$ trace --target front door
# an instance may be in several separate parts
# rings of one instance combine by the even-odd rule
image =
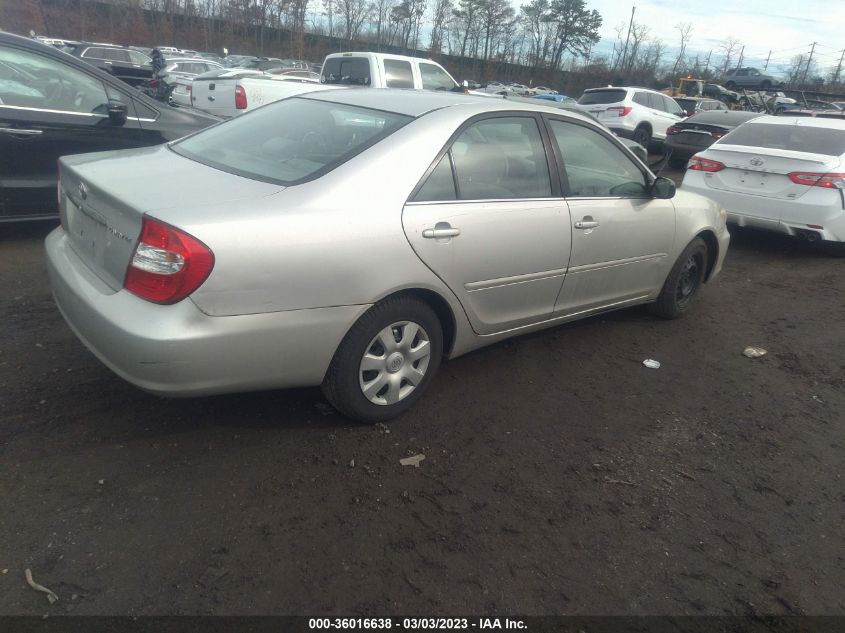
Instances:
[[[570,219],[567,205],[558,195],[556,181],[550,178],[546,147],[542,139],[538,119],[532,115],[518,116],[509,115],[483,118],[470,124],[451,145],[403,209],[403,227],[412,247],[424,263],[448,285],[461,302],[475,331],[480,334],[490,334],[549,318],[566,272],[570,249]]]
[[[671,200],[655,200],[649,194],[650,181],[647,176],[616,140],[590,127],[569,121],[551,119],[549,123],[551,136],[557,144],[564,170],[565,194],[572,220],[572,251],[568,272],[554,310],[556,316],[581,313],[643,299],[661,287],[671,264],[667,257],[672,250],[675,233],[675,210]]]
[[[63,155],[83,153],[139,145],[138,139],[142,131],[132,108],[131,98],[117,91],[107,92],[104,83],[95,77],[63,63],[49,55],[41,55],[31,50],[3,45],[0,49],[0,172],[0,220],[23,218],[54,217],[58,215],[56,191],[58,158]],[[108,115],[109,97],[115,100],[120,99],[128,106],[130,119],[122,126],[113,126]]]

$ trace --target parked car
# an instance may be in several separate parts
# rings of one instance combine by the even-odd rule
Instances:
[[[294,69],[286,68],[278,68],[267,71],[267,73],[273,75],[287,79],[296,79],[310,83],[319,83],[320,74],[309,70]]]
[[[762,115],[758,113],[741,111],[709,111],[699,113],[679,122],[668,128],[665,147],[672,152],[669,161],[670,166],[677,168],[683,168],[690,157],[708,147],[738,126]]]
[[[538,99],[546,101],[552,101],[558,103],[563,103],[576,104],[577,102],[576,100],[570,97],[556,93],[547,92],[534,95],[530,98]]]
[[[348,418],[376,422],[399,415],[423,396],[444,356],[455,357],[496,341],[615,308],[646,303],[660,317],[675,318],[689,311],[703,283],[719,272],[729,241],[720,207],[703,197],[676,192],[672,181],[654,176],[613,137],[586,117],[543,106],[447,93],[353,89],[310,93],[287,99],[158,149],[62,158],[60,190],[64,222],[46,239],[48,269],[56,302],[77,336],[116,373],[145,390],[165,395],[195,395],[321,384],[329,400]],[[137,186],[138,173],[160,184],[153,188]]]
[[[666,130],[687,115],[674,99],[654,90],[636,87],[611,87],[585,90],[578,102],[579,109],[592,113],[613,131],[619,135],[633,140],[648,148],[653,141],[663,141],[666,137]]]
[[[789,113],[793,110],[815,110],[837,112],[843,109],[834,103],[824,101],[816,99],[803,99],[800,101],[793,100],[792,104],[782,103],[777,105],[775,109],[775,114]]]
[[[722,101],[729,106],[738,102],[740,94],[734,90],[730,90],[721,85],[712,83],[706,83],[704,86],[704,92],[703,96],[707,98],[711,98]]]
[[[486,84],[481,90],[481,92],[503,96],[507,95],[513,92],[512,87],[497,81],[491,81]]]
[[[727,89],[734,90],[737,88],[767,90],[782,88],[784,83],[775,77],[764,73],[755,68],[748,67],[731,69],[726,72],[722,82]]]
[[[687,116],[692,116],[697,113],[701,112],[719,110],[723,111],[728,110],[727,105],[721,101],[710,99],[690,97],[673,97],[679,106],[683,109]]]
[[[814,240],[845,241],[845,205],[842,200],[845,187],[845,120],[765,115],[745,123],[691,158],[683,182],[682,189],[704,195],[718,202],[727,210],[728,220],[741,226],[751,226]]]
[[[463,91],[463,89],[442,66],[431,60],[390,54],[361,52],[329,54],[324,60],[320,80],[322,84],[361,86],[373,88],[392,88]]]
[[[217,122],[216,118],[178,110],[151,100],[115,78],[76,58],[27,38],[0,32],[0,221],[58,218],[56,194],[56,160],[62,155],[155,145],[178,138]]]
[[[548,95],[546,94],[554,95],[558,95],[557,91],[547,87],[543,86],[538,86],[533,88],[534,92],[538,95]]]
[[[221,64],[204,58],[169,58],[165,67],[164,74],[161,79],[168,86],[166,93],[170,102],[182,106],[188,107],[192,106],[191,99],[192,79],[197,76],[215,70],[220,70],[224,68]]]
[[[150,80],[152,73],[151,58],[143,53],[129,48],[112,45],[104,45],[80,42],[67,45],[63,50],[68,53],[83,60],[93,66],[110,74],[132,86],[138,86]]]

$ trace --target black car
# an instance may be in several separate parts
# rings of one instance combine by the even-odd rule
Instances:
[[[174,108],[152,100],[125,84],[89,65],[50,46],[34,40],[0,32],[0,222],[58,217],[56,191],[58,158],[64,155],[156,145],[181,137],[219,121],[216,117],[185,109]]]
[[[141,85],[152,77],[152,71],[151,58],[142,52],[124,47],[106,44],[97,44],[82,42],[74,42],[67,45],[62,49],[67,53],[75,56],[133,86]]]
[[[691,156],[705,149],[743,123],[751,119],[761,116],[760,113],[741,111],[711,111],[699,113],[669,127],[664,145],[671,153],[669,160],[670,166],[678,168],[683,167]]]

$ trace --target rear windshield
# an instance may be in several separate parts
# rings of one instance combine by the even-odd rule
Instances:
[[[302,98],[290,98],[272,104],[203,131],[170,146],[174,151],[188,158],[215,168],[249,178],[285,185],[295,184],[321,176],[392,133],[410,121],[411,117],[382,111]]]
[[[738,127],[720,141],[720,144],[724,144],[786,150],[834,156],[845,154],[845,130],[789,124],[777,124],[747,123]]]
[[[344,57],[327,58],[321,71],[321,83],[367,86],[371,85],[370,68],[369,60],[366,58]]]
[[[578,101],[579,105],[602,104],[608,104],[621,102],[625,100],[627,91],[618,89],[609,89],[607,90],[597,90],[585,92]]]

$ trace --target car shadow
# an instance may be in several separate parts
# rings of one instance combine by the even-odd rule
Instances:
[[[0,243],[22,240],[33,239],[43,239],[54,229],[59,225],[58,220],[55,219],[51,220],[38,220],[15,222],[6,222],[0,223]]]
[[[728,229],[731,235],[731,242],[728,252],[728,258],[732,251],[742,250],[765,256],[795,259],[840,258],[845,257],[845,243],[824,242],[820,241],[812,242],[799,238],[764,230],[748,227],[740,227],[728,224]]]

